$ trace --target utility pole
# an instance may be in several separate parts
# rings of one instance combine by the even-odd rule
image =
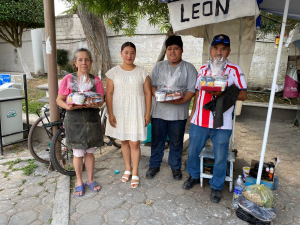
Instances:
[[[54,0],[44,0],[44,9],[45,31],[46,50],[47,62],[48,85],[49,96],[50,110],[50,118],[51,122],[58,121],[60,118],[59,113],[59,109],[56,103],[56,99],[58,92],[58,87],[57,68],[56,45],[55,19]],[[57,127],[53,125],[52,130],[53,135],[57,131]]]

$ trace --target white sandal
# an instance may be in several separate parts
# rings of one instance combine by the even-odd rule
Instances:
[[[137,188],[139,185],[139,180],[139,176],[132,176],[132,180],[137,180],[138,182],[133,182],[131,183],[131,188]],[[134,184],[138,184],[137,186],[133,187],[132,186],[132,185],[136,185]]]
[[[130,177],[128,178],[124,176],[125,175],[129,175],[129,177],[132,173],[129,171],[125,171],[123,177],[122,177],[121,181],[125,183],[128,182],[128,181]],[[126,181],[123,181],[123,179],[126,179]]]

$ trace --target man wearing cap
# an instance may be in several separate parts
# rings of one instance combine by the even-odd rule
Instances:
[[[184,97],[181,99],[168,102],[158,102],[155,100],[152,101],[152,107],[151,130],[152,135],[151,148],[151,156],[149,162],[149,169],[146,174],[146,177],[150,179],[155,177],[156,174],[160,171],[160,167],[164,153],[166,137],[169,136],[170,151],[168,161],[173,174],[173,179],[178,180],[182,180],[181,161],[183,146],[183,140],[186,122],[189,117],[189,107],[191,98],[194,96],[196,78],[198,73],[194,66],[186,61],[182,60],[183,47],[183,43],[180,36],[171,36],[166,41],[166,52],[167,60],[158,62],[153,69],[150,76],[151,80],[152,95],[155,96],[155,92],[166,86],[182,90]]]
[[[218,203],[221,199],[221,194],[224,184],[226,175],[227,159],[229,147],[229,140],[232,133],[232,119],[235,101],[240,100],[244,101],[247,97],[247,88],[244,75],[240,67],[228,61],[227,57],[230,55],[230,40],[228,36],[221,34],[214,37],[210,50],[211,60],[200,68],[195,88],[196,90],[192,112],[190,117],[191,125],[189,133],[190,143],[189,143],[187,164],[186,168],[190,175],[189,179],[181,186],[186,190],[191,189],[194,185],[200,183],[200,174],[199,155],[205,146],[208,139],[210,138],[213,144],[213,150],[215,159],[213,171],[213,176],[210,181],[210,185],[212,189],[210,200],[213,202]],[[238,92],[235,92],[236,97],[233,101],[231,99],[231,104],[226,111],[222,111],[223,115],[222,125],[219,128],[214,126],[216,122],[215,117],[217,113],[217,106],[215,111],[206,110],[204,107],[207,103],[211,103],[214,99],[217,102],[226,97],[227,99],[232,97],[229,90],[234,88]],[[211,92],[201,91],[201,78],[205,76],[216,76],[225,78],[227,82],[227,90],[224,92]]]

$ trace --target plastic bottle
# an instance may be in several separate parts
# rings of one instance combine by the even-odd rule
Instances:
[[[241,196],[242,196],[242,192],[245,185],[244,186],[243,180],[241,175],[240,174],[236,180],[235,179],[234,186],[234,190],[232,203],[234,208],[238,208],[238,203]]]

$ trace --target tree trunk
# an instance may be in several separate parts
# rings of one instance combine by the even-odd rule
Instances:
[[[105,26],[104,25],[104,21],[102,16],[98,16],[91,13],[85,8],[79,5],[76,12],[80,20],[87,40],[88,48],[91,52],[93,57],[93,64],[90,72],[94,75],[98,75],[100,73],[105,74],[108,70],[112,68],[112,64],[111,57],[108,44],[108,40]]]
[[[165,43],[168,38],[173,35],[174,35],[172,27],[171,26],[167,33],[162,47],[161,51],[159,55],[156,63],[164,60],[166,51],[166,48]]]
[[[18,47],[17,50],[22,66],[24,71],[26,75],[26,79],[33,79],[33,77],[32,77],[30,72],[25,61],[23,57],[22,51],[22,47]]]

